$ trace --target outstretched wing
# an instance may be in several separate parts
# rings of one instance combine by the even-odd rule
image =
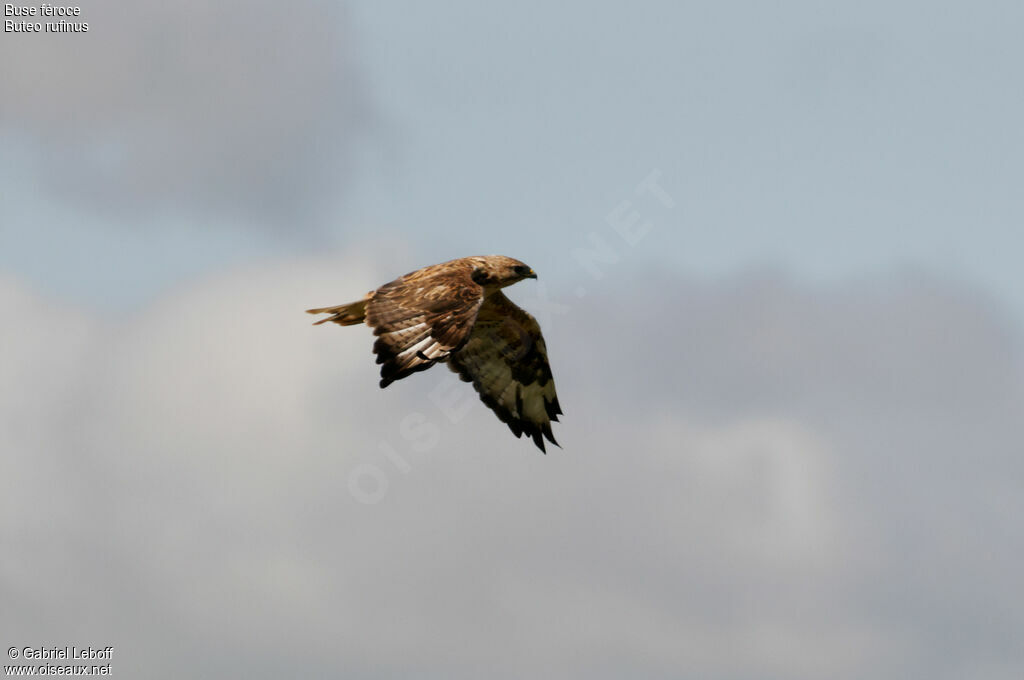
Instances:
[[[422,269],[408,274],[377,289],[366,304],[366,323],[374,329],[376,362],[382,364],[380,387],[384,387],[412,373],[424,370],[448,357],[450,353],[466,341],[483,300],[483,288],[471,279],[471,266],[456,261]]]
[[[482,400],[519,437],[525,432],[541,450],[545,451],[544,437],[558,446],[549,424],[561,413],[541,331],[537,321],[499,292],[490,295],[481,306],[471,333],[463,346],[450,354],[448,364],[464,381],[472,382]]]

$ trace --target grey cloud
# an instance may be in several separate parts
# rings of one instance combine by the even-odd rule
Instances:
[[[156,217],[194,217],[279,230],[302,231],[323,226],[316,221],[338,202],[355,152],[370,128],[370,105],[358,72],[348,16],[337,2],[160,2],[149,0],[133,3],[103,1],[83,4],[81,20],[89,22],[89,33],[72,35],[12,35],[0,45],[0,60],[11,66],[0,73],[0,129],[7,135],[8,158],[33,175],[46,192],[103,216],[146,222]]]
[[[0,634],[13,642],[98,641],[118,646],[114,671],[135,677],[168,677],[201,666],[207,675],[274,677],[284,672],[353,677],[611,677],[812,678],[1009,676],[1024,662],[1011,639],[1024,623],[1015,568],[1024,554],[1019,533],[1022,430],[1010,415],[1021,401],[1020,338],[991,302],[933,277],[891,278],[815,290],[770,275],[704,285],[675,278],[636,280],[621,292],[572,301],[547,333],[566,416],[558,434],[565,448],[541,457],[478,404],[459,424],[449,423],[428,396],[448,374],[439,368],[378,391],[366,329],[311,328],[301,309],[363,290],[392,272],[362,265],[298,261],[230,274],[177,293],[133,319],[110,325],[69,313],[8,283],[0,290],[1,311],[22,331],[3,340],[18,369],[5,368],[2,431],[20,428],[2,484],[2,582],[12,597]],[[378,466],[390,484],[380,503],[360,504],[348,492],[348,477],[359,463]],[[423,453],[401,434],[401,420],[416,412],[438,429],[439,446]],[[655,289],[672,291],[673,303],[618,304]],[[409,465],[403,474],[380,448],[383,441]]]

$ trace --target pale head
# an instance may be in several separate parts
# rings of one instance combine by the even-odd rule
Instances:
[[[536,273],[527,265],[517,259],[499,255],[467,257],[474,264],[472,279],[477,283],[487,288],[502,288],[513,284],[527,278],[537,279]]]

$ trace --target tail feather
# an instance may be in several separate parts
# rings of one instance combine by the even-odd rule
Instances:
[[[364,322],[366,314],[366,305],[368,298],[359,301],[331,307],[318,308],[306,310],[309,314],[318,314],[325,313],[333,315],[314,322],[315,326],[329,321],[344,326],[359,324]]]

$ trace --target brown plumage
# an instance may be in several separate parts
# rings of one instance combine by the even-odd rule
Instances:
[[[345,326],[364,322],[374,329],[376,362],[381,365],[381,387],[443,361],[465,381],[472,382],[482,400],[519,437],[525,433],[544,452],[544,438],[557,445],[550,426],[561,413],[541,331],[535,319],[503,295],[500,289],[527,278],[537,278],[532,269],[516,259],[493,255],[462,258],[416,270],[372,291],[356,303],[306,310],[312,314],[326,313],[332,315],[314,323],[319,324],[329,321]]]

